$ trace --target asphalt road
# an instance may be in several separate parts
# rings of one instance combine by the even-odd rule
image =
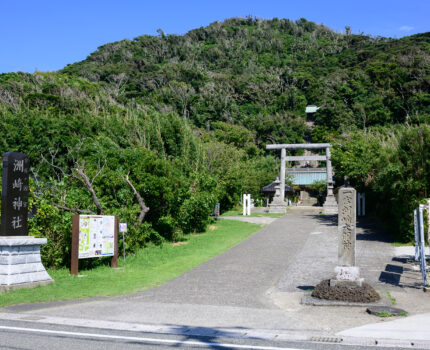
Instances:
[[[211,260],[156,288],[126,296],[91,300],[18,305],[0,310],[0,349],[82,349],[186,348],[223,348],[221,344],[232,344],[224,348],[266,349],[275,348],[308,349],[334,349],[338,348],[359,349],[381,348],[381,342],[374,348],[375,338],[368,339],[365,347],[360,347],[364,342],[348,343],[357,345],[348,345],[324,342],[326,336],[336,337],[339,331],[379,321],[358,307],[313,307],[300,304],[300,300],[306,290],[331,274],[337,258],[337,227],[332,217],[296,214],[282,217],[236,246]],[[404,294],[411,298],[411,291],[382,282],[378,278],[385,266],[387,259],[391,260],[393,247],[376,236],[371,227],[359,226],[357,232],[358,265],[364,267],[362,276],[376,287],[391,291],[401,302]],[[385,343],[383,349],[390,349],[391,343]],[[422,312],[422,305],[420,301],[418,310]]]
[[[81,349],[90,350],[119,349],[123,350],[146,349],[224,349],[283,350],[312,349],[316,350],[367,349],[381,349],[381,346],[355,346],[331,343],[315,342],[281,342],[253,339],[239,339],[208,337],[183,336],[163,334],[106,330],[97,328],[69,327],[64,327],[52,325],[42,325],[30,322],[0,321],[0,350],[26,350],[33,349],[44,350]],[[384,350],[400,350],[411,348],[393,347],[383,347]]]

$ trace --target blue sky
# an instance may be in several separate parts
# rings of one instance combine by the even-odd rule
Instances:
[[[353,33],[363,32],[374,36],[400,37],[417,33],[430,31],[430,0],[410,0],[406,1],[392,0],[362,0],[358,1],[316,0],[228,0],[207,1],[203,0],[161,1],[109,0],[0,0],[0,73],[19,71],[30,72],[59,70],[67,64],[83,60],[100,45],[145,34],[157,35],[156,31],[159,27],[167,34],[185,34],[188,30],[231,17],[244,17],[250,15],[265,19],[276,17],[295,20],[302,17],[317,23],[322,23],[337,31],[343,31],[346,25],[351,26]]]

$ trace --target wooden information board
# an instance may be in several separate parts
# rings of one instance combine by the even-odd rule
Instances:
[[[118,217],[114,216],[88,215],[73,215],[72,235],[71,274],[78,275],[78,263],[79,259],[112,256],[111,267],[118,267]]]

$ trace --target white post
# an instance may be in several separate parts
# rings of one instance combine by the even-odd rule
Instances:
[[[243,216],[246,216],[247,212],[246,204],[247,196],[248,195],[244,194],[242,195],[243,207]]]
[[[250,216],[251,214],[251,194],[248,194],[247,197],[248,200],[247,205],[247,215]]]

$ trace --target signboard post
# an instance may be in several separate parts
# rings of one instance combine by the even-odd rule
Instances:
[[[73,215],[72,232],[71,267],[71,274],[78,275],[78,263],[79,259],[88,258],[112,256],[111,267],[118,268],[118,217],[114,216],[86,215]]]

